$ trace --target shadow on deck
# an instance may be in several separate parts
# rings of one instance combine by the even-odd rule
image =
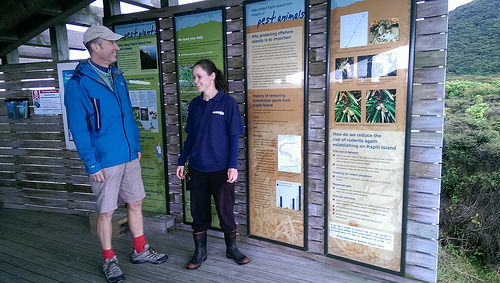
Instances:
[[[224,241],[221,237],[210,236],[208,240],[208,259],[199,269],[192,271],[185,269],[185,265],[192,255],[193,249],[191,232],[179,229],[167,234],[150,233],[146,232],[146,239],[155,249],[167,253],[169,257],[166,263],[159,265],[142,264],[134,266],[129,259],[132,244],[130,232],[113,239],[113,246],[126,277],[126,282],[417,282],[415,281],[329,258],[253,239],[245,239],[239,243],[240,249],[253,260],[247,265],[239,266],[231,260],[226,258]],[[0,209],[0,282],[106,282],[102,273],[102,260],[98,238],[90,233],[88,217],[26,210]]]

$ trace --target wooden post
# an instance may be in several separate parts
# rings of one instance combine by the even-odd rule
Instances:
[[[69,52],[68,35],[67,30],[65,24],[57,24],[50,28],[50,36],[51,48],[52,58],[54,61],[65,60],[69,60]]]
[[[18,48],[15,49],[7,54],[6,56],[6,60],[5,64],[18,64],[19,62],[19,55]]]
[[[164,7],[174,6],[179,5],[178,0],[161,0],[161,5],[162,9]]]
[[[116,15],[118,15],[121,13],[120,6],[120,1],[118,0],[103,0],[104,16],[104,18]]]
[[[161,8],[169,7],[169,2],[171,1],[167,0],[161,0],[160,2]]]

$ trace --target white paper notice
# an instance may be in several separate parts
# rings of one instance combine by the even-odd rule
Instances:
[[[385,233],[363,228],[340,224],[341,223],[330,222],[330,230],[329,232],[331,237],[346,240],[352,242],[386,250],[391,251],[393,250],[394,238],[392,234]]]
[[[62,114],[62,110],[60,94],[58,89],[51,89],[47,90],[32,90],[32,94],[34,109],[34,114],[39,115]]]

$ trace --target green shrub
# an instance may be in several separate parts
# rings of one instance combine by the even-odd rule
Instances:
[[[487,103],[483,103],[483,97],[479,95],[478,95],[474,98],[476,98],[476,104],[473,105],[467,108],[465,111],[466,116],[473,119],[480,121],[484,120],[485,118],[485,113],[489,110],[489,106]]]
[[[474,97],[479,95],[481,96],[496,95],[500,95],[500,80],[496,79],[492,79],[494,80],[481,82],[473,81],[465,81],[459,80],[447,81],[445,86],[445,90],[447,94],[447,98],[460,97]]]
[[[457,96],[462,96],[465,90],[468,89],[474,88],[480,83],[469,81],[448,81],[445,86],[445,90],[447,94],[447,98],[451,98]]]
[[[456,80],[447,82],[446,87],[447,94],[445,114],[446,118],[444,135],[443,164],[440,225],[444,244],[452,247],[461,254],[465,255],[480,264],[486,263],[496,265],[500,262],[500,131],[500,80],[496,77],[468,77],[464,80]]]
[[[492,264],[498,262],[500,253],[500,212],[499,208],[500,200],[500,133],[493,128],[488,119],[478,119],[473,116],[457,115],[448,119],[445,125],[443,156],[442,196],[441,227],[444,233],[443,240],[447,245],[452,245],[463,252],[471,258],[479,262]]]

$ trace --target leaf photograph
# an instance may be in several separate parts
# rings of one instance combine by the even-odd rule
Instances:
[[[396,123],[396,89],[381,89],[379,90],[368,90],[366,97],[366,123]]]
[[[179,82],[181,87],[193,87],[194,85],[192,71],[192,66],[190,65],[181,65],[179,69]]]
[[[361,120],[361,91],[357,90],[351,91],[337,91],[335,94],[335,122],[352,122],[359,123]]]

